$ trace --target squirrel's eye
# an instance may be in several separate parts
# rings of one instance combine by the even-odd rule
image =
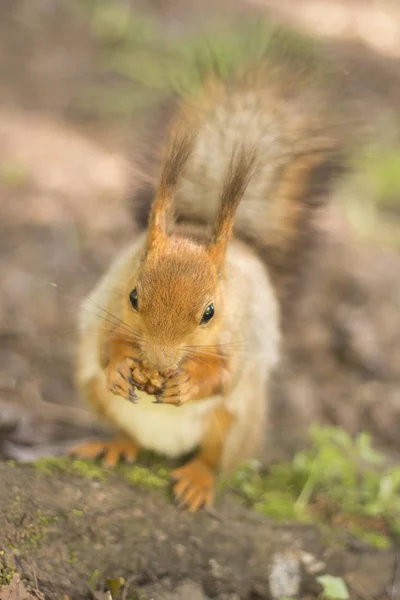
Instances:
[[[210,321],[214,315],[215,310],[214,309],[214,305],[212,304],[210,304],[206,309],[201,320],[201,323],[199,324],[204,324]]]
[[[130,300],[131,304],[134,309],[134,310],[138,311],[138,296],[136,288],[130,292]]]

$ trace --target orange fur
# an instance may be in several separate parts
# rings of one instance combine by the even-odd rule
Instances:
[[[179,238],[167,238],[148,253],[135,279],[129,282],[121,304],[120,315],[131,330],[137,331],[138,339],[135,343],[124,340],[124,330],[112,328],[109,339],[105,339],[103,345],[108,347],[106,363],[107,386],[127,398],[135,386],[154,394],[156,386],[149,380],[158,372],[164,386],[165,400],[174,401],[179,404],[192,400],[197,400],[221,392],[225,383],[229,378],[229,356],[214,344],[220,330],[223,307],[222,296],[218,289],[218,269],[206,248]],[[216,315],[207,326],[199,326],[203,312],[212,301],[215,305]],[[129,304],[129,291],[134,288],[138,289],[140,308],[137,314]],[[186,394],[180,389],[173,393],[177,383],[174,378],[176,370],[182,383],[189,379]],[[133,379],[139,375],[134,384],[127,383],[128,374],[120,375],[128,366],[132,371]],[[207,353],[208,345],[212,351]],[[141,375],[135,368],[142,370]]]
[[[199,451],[195,458],[182,467],[174,470],[172,476],[175,481],[174,490],[175,495],[182,505],[186,505],[192,513],[203,506],[210,507],[214,499],[215,475],[220,463],[226,437],[233,422],[233,416],[225,409],[216,409],[211,415],[203,438],[201,442]]]
[[[139,454],[140,448],[133,440],[121,435],[120,435],[109,441],[90,441],[77,445],[70,450],[70,455],[82,459],[95,459],[101,456],[103,465],[110,467],[116,466],[121,458],[130,463],[134,462]]]
[[[148,245],[148,249],[152,248],[159,243],[165,243],[168,230],[168,221],[171,219],[173,210],[173,195],[181,178],[194,144],[194,131],[187,128],[183,128],[179,122],[172,128],[167,157],[161,175],[160,182],[157,194],[153,204],[149,220]]]
[[[279,357],[280,319],[277,297],[290,265],[300,259],[303,243],[308,242],[313,216],[322,194],[321,183],[330,183],[334,164],[341,150],[336,123],[331,117],[323,86],[314,85],[304,70],[278,69],[269,62],[238,72],[228,83],[217,74],[207,77],[198,95],[181,100],[164,149],[158,181],[153,191],[147,230],[110,269],[92,295],[107,317],[98,327],[95,339],[88,332],[93,323],[83,318],[78,381],[85,396],[117,429],[128,435],[135,449],[140,445],[176,457],[198,448],[194,459],[174,472],[176,497],[193,511],[213,503],[215,477],[220,468],[231,468],[255,449],[265,429],[268,378]],[[87,447],[83,452],[94,454],[99,447]],[[110,461],[118,455],[111,449]]]

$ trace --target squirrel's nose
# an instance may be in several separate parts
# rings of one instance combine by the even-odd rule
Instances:
[[[159,372],[167,372],[170,376],[178,367],[177,362],[176,351],[167,350],[164,348],[157,346],[147,347],[145,353],[147,361],[151,367],[155,370]]]

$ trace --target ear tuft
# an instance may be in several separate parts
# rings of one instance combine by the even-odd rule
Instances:
[[[149,220],[148,248],[150,248],[168,235],[168,227],[169,223],[173,218],[173,197],[193,149],[196,137],[196,130],[187,128],[184,123],[176,125],[171,134],[161,174],[159,186],[151,210]]]
[[[253,174],[256,164],[256,149],[240,144],[235,147],[231,157],[221,189],[219,209],[217,214],[212,241],[209,246],[209,250],[213,257],[218,263],[224,260],[227,245],[232,235],[235,213]]]

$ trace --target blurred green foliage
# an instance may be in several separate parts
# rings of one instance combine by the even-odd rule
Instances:
[[[148,15],[133,9],[125,2],[102,0],[86,0],[73,5],[87,25],[96,46],[101,70],[111,78],[110,82],[86,85],[78,101],[79,107],[87,113],[102,118],[127,118],[142,122],[173,90],[181,91],[196,88],[201,81],[204,65],[211,63],[221,75],[227,75],[241,60],[254,60],[268,53],[280,52],[281,60],[286,54],[299,56],[299,68],[305,64],[323,77],[327,86],[333,73],[308,36],[279,27],[268,22],[242,22],[239,27],[226,26],[193,33],[168,35],[163,27]],[[354,232],[360,237],[400,247],[400,142],[388,143],[384,135],[374,146],[359,152],[354,164],[355,171],[345,180],[340,192],[344,211]]]
[[[83,103],[104,115],[111,116],[132,115],[151,109],[154,104],[173,91],[191,90],[201,83],[204,67],[212,65],[215,70],[223,76],[227,76],[242,61],[255,61],[263,56],[278,53],[282,62],[287,57],[299,56],[299,64],[306,64],[322,76],[328,74],[327,67],[315,47],[312,39],[267,21],[256,22],[252,21],[242,22],[239,27],[230,25],[184,35],[168,36],[160,25],[145,14],[134,10],[122,2],[109,2],[105,0],[89,0],[76,6],[87,25],[98,49],[101,68],[114,76],[113,85],[99,87],[87,88]]]
[[[368,542],[381,547],[388,546],[389,540],[384,533],[375,530],[375,518],[385,524],[383,529],[394,534],[400,534],[400,467],[389,468],[385,464],[385,457],[373,449],[370,436],[366,433],[362,433],[354,439],[342,429],[330,427],[323,428],[318,427],[311,430],[311,443],[309,448],[296,454],[292,462],[284,462],[273,465],[266,474],[257,462],[237,470],[228,484],[234,489],[239,490],[244,501],[259,512],[276,519],[294,519],[308,521],[329,521],[330,517],[340,515],[340,520],[353,533],[362,537]]]
[[[317,582],[323,587],[323,591],[320,597],[323,600],[349,600],[350,596],[345,582],[342,578],[329,575],[324,575],[317,577]]]

